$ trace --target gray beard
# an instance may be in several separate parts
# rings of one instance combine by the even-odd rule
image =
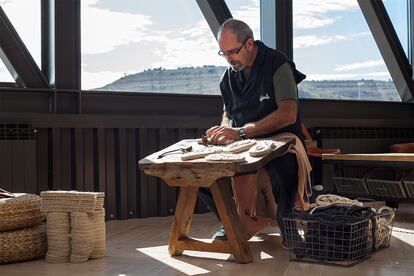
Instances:
[[[230,65],[233,71],[238,72],[242,71],[245,67],[241,66],[240,67],[236,69],[236,67],[235,69],[231,63]],[[241,63],[238,63],[234,65],[238,65]]]

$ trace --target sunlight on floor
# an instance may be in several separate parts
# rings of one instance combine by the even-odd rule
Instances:
[[[413,247],[414,247],[414,231],[412,230],[396,227],[394,225],[393,229],[392,236],[408,244]]]
[[[177,258],[169,256],[168,251],[168,245],[162,245],[164,246],[159,246],[143,248],[137,248],[136,250],[152,258],[156,259],[161,262],[187,275],[194,275],[207,273],[211,272],[207,270],[188,263],[177,259]],[[190,251],[184,251],[188,254],[187,252],[192,252]],[[220,254],[223,255],[229,255],[227,254]]]

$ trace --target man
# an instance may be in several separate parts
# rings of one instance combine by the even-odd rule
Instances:
[[[305,78],[303,74],[296,70],[293,62],[280,52],[268,47],[261,42],[254,40],[251,28],[244,22],[234,19],[228,19],[219,28],[217,36],[220,50],[218,54],[226,59],[230,66],[225,71],[220,82],[220,88],[224,103],[224,109],[223,118],[220,126],[215,126],[206,131],[206,135],[213,144],[223,144],[230,140],[235,141],[248,138],[270,137],[283,132],[293,133],[303,141],[297,98],[297,84]],[[267,173],[271,181],[273,193],[278,206],[277,215],[277,220],[283,237],[284,232],[282,218],[291,212],[293,208],[298,185],[298,166],[295,154],[288,153],[281,157],[275,159],[266,166]],[[209,190],[201,188],[200,197],[212,211],[218,215]],[[223,226],[215,235],[214,239],[226,239]]]

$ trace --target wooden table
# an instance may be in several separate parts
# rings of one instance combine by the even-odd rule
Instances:
[[[294,140],[281,140],[276,142],[277,148],[265,156],[256,158],[250,156],[245,151],[246,162],[239,163],[225,162],[211,162],[200,159],[189,161],[181,161],[180,154],[170,154],[158,159],[159,154],[175,149],[186,147],[190,145],[195,149],[203,146],[197,144],[195,139],[183,140],[167,148],[139,160],[139,166],[146,174],[160,177],[170,186],[179,186],[180,190],[169,240],[169,252],[171,256],[181,255],[184,250],[190,250],[225,253],[231,253],[237,262],[248,263],[253,261],[253,256],[247,241],[248,237],[240,222],[232,195],[230,177],[242,174],[253,173],[267,164],[271,160],[280,156],[285,153],[290,144],[294,143]],[[214,241],[210,243],[189,238],[189,233],[199,187],[210,187],[218,211],[226,232],[227,241]]]

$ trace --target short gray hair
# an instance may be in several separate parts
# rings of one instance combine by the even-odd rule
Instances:
[[[217,38],[220,38],[219,37],[224,30],[228,30],[236,35],[238,42],[244,43],[243,42],[247,41],[247,39],[252,38],[254,39],[252,30],[245,22],[236,19],[230,18],[225,21],[219,28],[217,32]]]

